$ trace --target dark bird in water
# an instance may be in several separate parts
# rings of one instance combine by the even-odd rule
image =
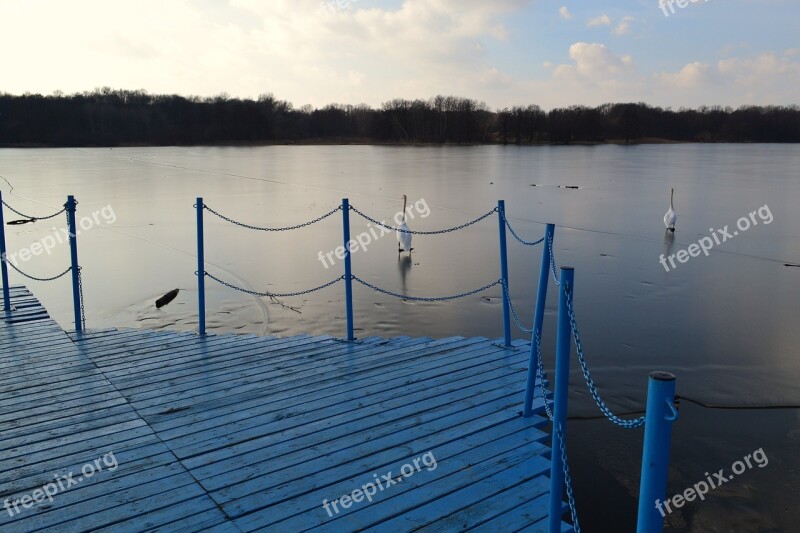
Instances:
[[[18,225],[35,222],[37,220],[33,218],[29,219],[24,219],[14,220],[7,222],[7,225]]]
[[[163,296],[156,300],[156,308],[160,308],[168,304],[176,298],[178,294],[180,289],[177,288],[170,291]]]

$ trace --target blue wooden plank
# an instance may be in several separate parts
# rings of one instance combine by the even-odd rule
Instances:
[[[394,389],[401,386],[406,387],[418,382],[437,379],[442,381],[427,381],[424,386],[429,387],[451,380],[456,372],[473,370],[478,366],[496,364],[494,360],[487,361],[486,354],[492,355],[491,349],[470,349],[453,357],[444,356],[423,367],[404,365],[392,370],[378,369],[374,372],[363,373],[345,381],[339,380],[326,385],[321,382],[302,383],[301,395],[290,394],[294,389],[282,389],[271,394],[260,396],[257,401],[240,402],[227,408],[214,408],[203,412],[181,416],[180,412],[164,421],[159,418],[150,421],[151,425],[158,430],[162,437],[168,440],[194,432],[204,427],[201,422],[213,421],[213,427],[235,423],[240,420],[254,418],[265,413],[270,413],[288,408],[297,408],[307,412],[319,409],[325,411],[332,402],[344,408],[349,400],[357,400],[359,406],[364,406],[382,401],[397,394]],[[479,371],[487,370],[483,366]]]
[[[385,520],[373,515],[371,527],[366,528],[365,531],[387,530],[392,531],[409,531],[422,527],[479,502],[485,498],[501,492],[507,487],[513,487],[526,480],[538,476],[544,477],[550,465],[549,461],[537,454],[517,463],[512,460],[499,463],[483,463],[469,469],[471,482],[458,489],[450,483],[442,482],[433,483],[436,487],[423,486],[429,491],[424,504],[398,515],[394,513],[383,515],[391,519]],[[420,499],[425,496],[425,492],[418,492]],[[532,452],[526,448],[520,455]],[[320,527],[317,531],[331,530],[328,528]],[[404,506],[407,502],[397,502]],[[481,477],[487,474],[492,474],[487,477]],[[392,503],[391,499],[386,503]]]
[[[280,409],[327,400],[339,403],[347,399],[369,396],[376,392],[384,391],[390,386],[404,386],[426,378],[437,377],[451,373],[441,369],[446,366],[455,371],[461,368],[469,368],[485,362],[476,360],[480,352],[468,350],[457,362],[447,357],[437,359],[436,364],[427,364],[424,370],[415,363],[400,365],[392,370],[382,367],[364,372],[344,374],[340,373],[334,374],[328,369],[313,374],[311,378],[295,379],[283,381],[272,380],[268,388],[263,388],[257,399],[241,401],[240,389],[233,389],[230,394],[236,394],[238,402],[214,402],[213,407],[206,402],[196,405],[195,412],[166,418],[154,418],[150,423],[162,430],[166,438],[171,438],[181,435],[180,427],[213,418],[235,421],[240,413],[245,410],[247,415]],[[175,428],[175,433],[168,433],[169,428]]]
[[[339,454],[334,458],[324,455],[311,462],[285,470],[278,470],[267,476],[260,476],[211,492],[212,497],[220,504],[229,516],[236,517],[251,511],[274,505],[306,491],[305,485],[311,482],[315,488],[335,483],[363,473],[368,468],[373,471],[377,471],[397,461],[403,461],[454,442],[461,450],[465,444],[475,440],[473,435],[488,427],[506,422],[532,426],[534,422],[507,412],[491,413],[476,421],[471,421],[435,434],[424,434],[413,440],[389,450],[385,450],[371,459],[367,456],[360,456],[358,447],[352,448],[345,454]],[[220,472],[220,476],[225,476],[225,472]],[[538,431],[531,427],[532,432]]]
[[[500,460],[528,447],[543,454],[548,448],[539,442],[547,437],[533,426],[526,423],[527,419],[518,417],[495,424],[489,423],[479,431],[465,435],[461,438],[415,453],[408,449],[405,456],[397,455],[395,460],[375,460],[361,464],[359,468],[352,469],[350,476],[344,475],[329,485],[313,476],[310,490],[301,491],[302,487],[297,487],[298,493],[290,498],[265,498],[266,505],[250,509],[257,511],[237,519],[236,523],[246,531],[266,527],[279,531],[299,531],[327,523],[331,518],[323,507],[323,500],[334,500],[374,480],[376,475],[381,477],[391,472],[395,477],[404,464],[424,453],[431,452],[437,462],[437,468],[431,471],[425,470],[425,475],[410,478],[401,483],[377,492],[369,508],[392,498],[400,499],[400,505],[417,487],[467,471],[471,466],[493,458]],[[343,515],[361,512],[359,508],[353,507],[347,510],[339,509]],[[232,505],[225,508],[236,509],[240,507]],[[370,512],[367,508],[364,512],[369,517]],[[351,518],[357,522],[361,518]]]
[[[299,371],[290,375],[282,376],[271,367],[265,369],[270,375],[271,386],[276,388],[284,387],[288,384],[295,386],[308,384],[308,377],[315,376],[328,381],[348,379],[361,373],[398,364],[407,353],[391,352],[394,357],[390,359],[385,358],[375,365],[366,367],[362,370],[340,366],[338,370],[329,368],[324,361],[316,362],[301,362]],[[232,396],[231,389],[235,388],[236,394],[240,394],[255,390],[258,395],[266,393],[261,383],[251,383],[252,376],[218,384],[218,390],[206,389],[196,392],[192,395],[181,391],[181,396],[185,399],[194,396],[202,395],[205,402],[217,399],[228,398]],[[130,395],[131,399],[145,416],[158,412],[157,405],[165,403],[163,391],[156,398],[151,395],[146,399],[142,399],[134,393]],[[361,356],[368,357],[361,352],[351,356],[345,351],[339,355],[346,359],[343,364],[346,365],[349,358],[354,365]],[[453,344],[449,344],[447,348],[441,349],[452,349]],[[465,344],[470,341],[458,341]],[[417,348],[424,349],[424,344]]]
[[[331,428],[327,431],[301,434],[290,440],[280,440],[287,436],[283,432],[274,444],[257,449],[245,454],[238,454],[215,463],[208,463],[209,458],[206,454],[197,459],[204,462],[203,466],[193,467],[189,459],[185,463],[208,490],[218,490],[239,480],[246,480],[255,468],[265,474],[319,459],[319,450],[324,447],[328,460],[350,460],[354,455],[362,456],[381,452],[414,440],[417,436],[427,433],[435,433],[466,424],[486,416],[505,411],[512,402],[509,395],[502,392],[491,391],[472,398],[463,399],[461,409],[455,408],[444,401],[430,409],[420,411],[418,406],[405,411],[398,410],[396,417],[376,415]],[[225,472],[225,476],[219,476],[219,472]],[[230,453],[221,448],[222,453]]]
[[[520,373],[502,368],[468,375],[459,381],[449,381],[438,386],[426,387],[413,396],[393,395],[381,402],[374,404],[378,409],[372,408],[367,404],[363,409],[350,407],[331,415],[328,410],[317,410],[278,420],[274,417],[257,430],[250,429],[238,437],[234,435],[220,436],[211,441],[199,441],[196,437],[190,440],[188,445],[183,441],[178,441],[171,444],[180,458],[187,458],[201,453],[206,454],[206,461],[219,458],[220,453],[224,456],[238,455],[246,451],[263,449],[264,445],[288,440],[299,435],[315,433],[324,429],[349,424],[353,429],[358,424],[372,422],[416,412],[424,411],[426,407],[460,401],[467,396],[500,388],[505,384],[511,386],[513,391],[519,379],[509,381],[508,377]],[[215,450],[222,450],[218,453],[208,454]],[[184,443],[183,447],[178,447],[177,443]],[[242,444],[232,444],[239,440]],[[368,416],[364,422],[360,420]]]

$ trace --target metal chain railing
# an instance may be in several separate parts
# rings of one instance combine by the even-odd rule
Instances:
[[[290,293],[280,293],[262,292],[254,291],[242,288],[222,280],[207,272],[204,272],[204,275],[227,287],[231,288],[240,292],[246,293],[254,296],[284,298],[305,295],[328,287],[344,279],[344,276],[340,276],[329,282],[314,288]]]
[[[520,330],[525,333],[532,333],[534,329],[529,329],[522,325],[520,318],[517,314],[512,302],[507,282],[502,284],[509,304],[509,308],[514,321]]]
[[[553,248],[553,241],[552,237],[548,239],[547,246],[548,246],[552,276],[556,286],[560,286],[560,281],[558,278],[556,265],[554,257]]]
[[[416,297],[404,295],[383,289],[371,284],[360,278],[354,275],[353,274],[352,279],[375,291],[406,300],[423,301],[433,302],[434,301],[446,301],[453,300],[473,295],[488,289],[496,285],[502,284],[502,279],[499,279],[480,288],[467,292],[455,295],[442,297]]]
[[[81,320],[82,330],[85,331],[86,329],[85,306],[85,303],[83,291],[82,274],[82,267],[78,266],[78,278],[80,301],[80,306]]]
[[[21,217],[26,218],[32,221],[47,220],[55,217],[67,211],[66,203],[63,209],[53,214],[47,216],[41,217],[36,217],[25,214],[15,209],[3,200],[2,204],[10,210]]]
[[[588,368],[579,334],[572,301],[568,294],[566,299],[571,328],[576,347],[576,350],[583,375],[589,389],[591,395],[601,411],[610,421],[617,425],[626,429],[633,429],[643,426],[645,422],[645,415],[635,419],[627,420],[617,417],[610,409],[601,398]]]
[[[536,369],[540,393],[542,397],[547,417],[552,422],[554,418],[552,408],[552,402],[548,402],[548,392],[544,384],[546,377],[542,360],[541,345],[541,339],[538,331],[534,331],[534,338],[535,346],[537,353],[537,369]]]
[[[374,225],[382,227],[387,229],[393,231],[415,235],[436,235],[448,233],[460,230],[482,221],[497,211],[497,207],[475,219],[468,222],[452,228],[442,230],[428,231],[413,231],[409,229],[407,230],[388,225],[369,216],[351,205],[350,209]]]
[[[580,533],[580,526],[578,521],[577,508],[574,496],[571,477],[569,470],[565,439],[562,425],[559,423],[557,430],[559,436],[560,450],[563,468],[565,485],[574,531]],[[552,409],[552,403],[548,401],[547,394],[547,390],[544,385],[545,375],[542,359],[541,348],[541,340],[537,330],[534,333],[534,341],[537,352],[537,369],[536,369],[540,392],[548,419],[553,423],[554,417]]]
[[[329,212],[308,222],[286,227],[278,227],[274,228],[268,227],[263,227],[247,224],[237,221],[218,212],[204,204],[203,207],[211,213],[226,221],[238,226],[257,231],[275,232],[288,231],[306,227],[321,221],[331,216],[341,209],[341,206],[337,206],[336,208]]]
[[[567,458],[567,454],[564,431],[560,423],[557,429],[560,439],[560,444],[566,492],[572,520],[575,533],[580,533],[581,531],[578,519],[577,510]]]
[[[12,262],[7,259],[3,260],[17,272],[23,276],[32,280],[44,282],[53,281],[58,279],[62,277],[71,271],[73,267],[69,267],[64,271],[54,276],[42,278],[30,275],[26,273],[21,270]]]
[[[503,218],[506,225],[513,237],[519,242],[524,245],[529,246],[535,246],[542,243],[545,239],[545,237],[540,238],[539,240],[533,241],[527,241],[520,237],[513,228],[510,223],[507,217],[503,213]]]

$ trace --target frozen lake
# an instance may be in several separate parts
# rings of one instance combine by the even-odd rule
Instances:
[[[6,203],[37,217],[58,210],[70,193],[78,197],[78,219],[89,217],[78,239],[89,328],[120,326],[193,330],[197,327],[194,199],[201,195],[209,207],[248,224],[281,227],[304,222],[334,209],[346,197],[360,210],[390,224],[407,194],[415,216],[407,222],[413,231],[454,227],[488,212],[503,198],[513,227],[528,240],[539,239],[547,221],[557,224],[554,250],[557,263],[576,268],[575,307],[588,360],[601,393],[617,411],[637,410],[643,403],[648,372],[658,369],[677,373],[679,395],[707,404],[731,407],[800,406],[800,328],[798,324],[800,265],[800,148],[792,145],[649,145],[566,147],[412,147],[314,146],[0,150],[0,183]],[[797,410],[709,410],[684,401],[674,435],[669,494],[677,493],[761,447],[769,458],[767,467],[750,470],[710,494],[702,505],[687,505],[670,516],[673,526],[700,531],[728,531],[734,524],[747,530],[790,530],[800,516],[795,506],[800,484],[800,421]],[[256,232],[230,225],[205,211],[206,270],[231,283],[256,291],[292,292],[320,285],[343,274],[343,262],[330,255],[342,241],[341,212],[313,226],[290,232]],[[398,256],[395,235],[381,236],[353,254],[353,273],[375,285],[411,296],[449,295],[477,288],[499,278],[497,215],[444,237],[414,235],[412,256]],[[615,521],[625,531],[635,513],[642,431],[625,432],[602,420],[570,423],[569,439],[582,525],[592,530]],[[439,303],[401,301],[354,284],[356,336],[502,336],[501,290],[497,287],[459,301]],[[343,283],[306,296],[280,299],[284,305],[236,292],[206,280],[208,331],[287,335],[305,333],[345,336]],[[36,276],[53,275],[69,266],[69,251],[65,243],[24,261],[21,251],[61,231],[65,219],[6,227],[8,249],[20,268]],[[509,235],[510,286],[514,304],[527,325],[531,324],[541,248],[522,247]],[[64,328],[72,329],[71,287],[67,278],[51,283],[32,282],[12,272],[11,283],[26,283]],[[569,413],[579,416],[597,415],[579,373],[573,371]],[[557,297],[551,283],[543,339],[546,367],[552,369]],[[662,221],[673,186],[678,219],[675,236],[667,235]],[[154,300],[173,288],[182,289],[175,302],[156,310]],[[366,221],[351,212],[351,236],[371,230]],[[709,255],[680,253],[717,236]],[[659,260],[661,255],[687,259],[668,269]]]

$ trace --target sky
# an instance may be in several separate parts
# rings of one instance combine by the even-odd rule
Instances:
[[[105,86],[156,93],[253,98],[269,92],[298,106],[320,107],[330,103],[378,105],[393,98],[429,98],[438,94],[469,97],[484,101],[493,108],[536,103],[545,109],[573,105],[597,105],[610,102],[642,102],[671,108],[709,106],[800,104],[800,0],[677,0],[660,5],[660,0],[311,0],[0,0],[0,93],[77,93]]]

